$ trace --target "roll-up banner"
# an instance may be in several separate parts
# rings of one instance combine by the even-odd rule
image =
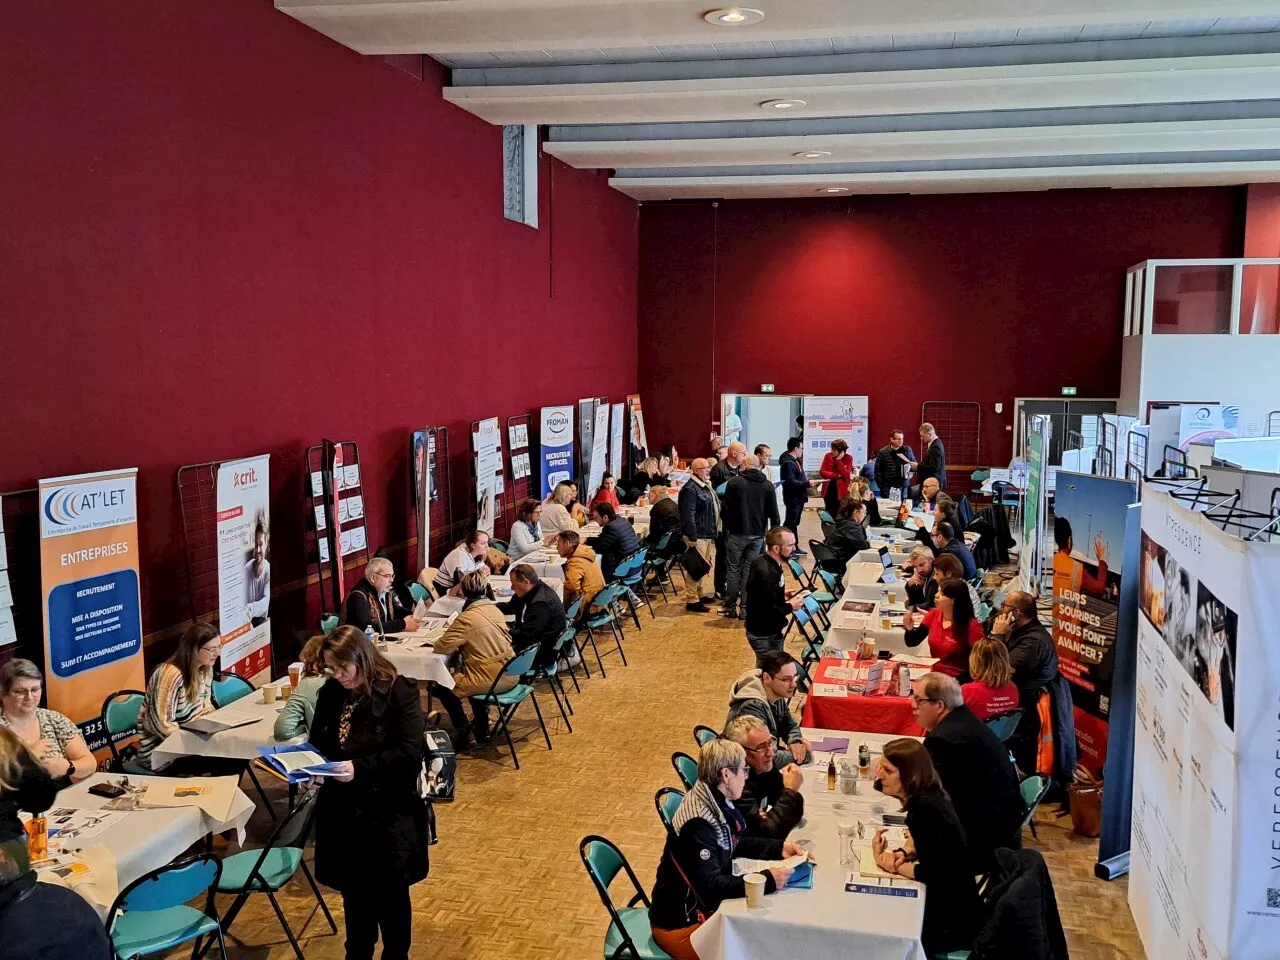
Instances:
[[[1058,470],[1056,485],[1053,570],[1053,617],[1052,632],[1062,674],[1071,683],[1080,763],[1097,776],[1105,763],[1124,551],[1127,507],[1138,499],[1136,485],[1130,481]]]
[[[495,519],[502,510],[502,496],[505,490],[502,460],[502,437],[498,418],[489,418],[478,422],[478,430],[473,432],[473,447],[475,460],[476,492],[475,514],[476,518],[476,529],[492,536],[494,532]]]
[[[272,665],[269,611],[271,591],[269,495],[269,456],[263,456],[220,463],[217,476],[217,530],[219,598],[219,626],[222,644],[221,665],[223,671],[236,674],[253,682],[269,680]]]
[[[426,429],[412,433],[413,486],[418,522],[416,533],[418,540],[418,569],[423,569],[429,565],[430,515],[430,503],[436,498],[432,475],[435,470],[435,435]]]
[[[591,460],[594,454],[594,433],[596,418],[594,413],[599,403],[593,398],[578,400],[578,452],[579,456],[578,475],[578,484],[588,489],[579,493],[586,500],[595,492],[590,487],[590,478],[593,472]]]
[[[625,431],[625,414],[626,408],[624,403],[612,404],[610,428],[610,470],[617,481],[621,483],[624,477],[623,446]],[[592,497],[596,491],[591,491]]]
[[[868,460],[868,443],[869,415],[868,398],[864,396],[823,397],[806,395],[803,399],[804,435],[804,461],[814,473],[835,439],[845,440],[854,463],[855,474]]]
[[[67,716],[80,727],[91,750],[101,751],[108,745],[100,714],[104,698],[119,690],[142,689],[145,682],[139,592],[136,468],[39,480],[41,552],[41,577],[45,630],[45,683],[49,707]]]
[[[630,474],[637,472],[642,461],[648,457],[648,443],[640,395],[628,395],[626,399],[628,422],[628,432],[629,440],[627,453],[630,461],[629,466]],[[620,487],[625,481],[624,476],[619,474],[618,479]]]
[[[1039,554],[1041,549],[1038,539],[1041,521],[1041,508],[1045,501],[1044,490],[1044,451],[1046,444],[1046,435],[1036,430],[1028,434],[1028,476],[1023,505],[1023,535],[1019,557],[1019,576],[1023,589],[1035,596],[1039,595],[1039,581],[1041,569]]]
[[[573,476],[574,450],[574,407],[570,405],[541,408],[540,425],[540,485],[541,497],[545,499],[559,483],[571,480]],[[583,498],[585,493],[579,490],[579,499]],[[587,500],[591,494],[585,494]]]
[[[609,443],[609,405],[602,403],[598,403],[594,412],[593,448],[590,461],[590,470],[587,491],[580,491],[580,500],[588,503],[603,482],[603,476],[607,469],[607,458]]]
[[[1143,488],[1129,902],[1148,957],[1274,960],[1280,940],[1280,774],[1277,718],[1280,697],[1280,544],[1244,540],[1222,531],[1205,515],[1191,511],[1150,483]]]

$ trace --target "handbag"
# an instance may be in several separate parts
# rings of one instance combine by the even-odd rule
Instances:
[[[1070,813],[1074,833],[1084,837],[1097,837],[1101,834],[1103,784],[1101,779],[1094,777],[1083,765],[1077,765],[1073,782],[1068,788]]]
[[[699,581],[705,577],[712,567],[694,546],[689,546],[680,557],[679,562],[686,575],[694,581]]]
[[[456,781],[456,754],[448,734],[441,730],[433,729],[424,731],[424,753],[417,780],[417,791],[425,806],[427,818],[428,844],[433,845],[439,842],[434,802],[450,802],[455,799]]]

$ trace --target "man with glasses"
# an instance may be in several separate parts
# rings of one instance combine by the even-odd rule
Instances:
[[[804,776],[795,764],[788,764],[780,769],[775,768],[776,739],[758,716],[744,714],[729,722],[723,736],[743,746],[749,769],[746,784],[740,797],[735,804],[747,820],[746,834],[783,840],[804,816],[804,800],[800,791]]]
[[[989,865],[996,847],[1020,847],[1020,824],[1023,808],[1016,771],[1001,740],[964,705],[960,686],[954,677],[932,671],[913,683],[911,697],[917,722],[927,731],[924,745],[965,829],[976,873],[983,872]]]
[[[773,764],[780,768],[791,762],[804,763],[809,758],[810,744],[804,739],[799,725],[790,709],[789,702],[796,692],[798,668],[795,659],[784,650],[765,652],[759,659],[760,667],[746,672],[736,680],[731,691],[729,712],[726,721],[726,727],[740,716],[754,716],[760,720],[776,740],[786,745],[786,749],[780,750]]]
[[[417,631],[420,626],[420,621],[407,612],[392,590],[394,579],[394,569],[390,560],[376,556],[367,563],[365,570],[365,575],[349,592],[343,606],[342,623],[354,626],[363,631],[372,625],[375,632],[380,635],[405,631]]]

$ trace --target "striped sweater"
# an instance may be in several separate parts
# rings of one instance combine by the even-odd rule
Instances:
[[[194,700],[189,698],[179,667],[165,662],[154,670],[149,681],[143,708],[139,715],[139,738],[138,761],[146,767],[152,767],[151,756],[154,749],[169,736],[177,732],[181,725],[213,709],[211,694],[212,684],[212,671],[205,669],[199,670],[198,695]]]

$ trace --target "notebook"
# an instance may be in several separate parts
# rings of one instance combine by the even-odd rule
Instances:
[[[224,708],[181,725],[185,729],[200,733],[211,734],[256,723],[265,717]]]

